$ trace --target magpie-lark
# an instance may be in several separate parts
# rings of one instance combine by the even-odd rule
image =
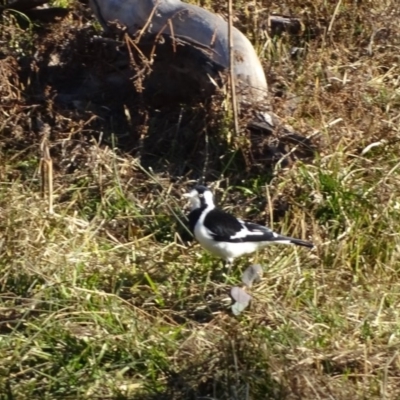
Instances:
[[[254,252],[270,244],[276,243],[283,244],[293,244],[313,248],[313,243],[302,240],[284,236],[278,234],[266,227],[239,219],[228,213],[217,208],[214,203],[212,192],[205,186],[198,185],[190,192],[184,195],[189,198],[191,205],[191,211],[188,216],[189,222],[189,227],[197,241],[201,244],[201,246],[211,253],[222,258],[230,265],[235,258]]]

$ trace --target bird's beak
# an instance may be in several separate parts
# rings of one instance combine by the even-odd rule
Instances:
[[[182,195],[182,197],[187,198],[191,198],[192,196],[192,194],[190,193],[186,193]]]

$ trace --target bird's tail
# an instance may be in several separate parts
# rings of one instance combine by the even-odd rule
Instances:
[[[292,244],[309,248],[313,248],[314,246],[314,244],[310,242],[299,239],[289,237],[278,235],[272,240],[276,243],[287,244]]]

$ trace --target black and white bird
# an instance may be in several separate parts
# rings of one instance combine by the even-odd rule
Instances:
[[[252,253],[270,244],[292,244],[312,248],[314,245],[310,242],[277,234],[268,228],[254,223],[243,221],[224,211],[217,208],[214,203],[213,193],[205,186],[197,185],[189,192],[183,196],[189,198],[191,205],[191,211],[188,216],[190,229],[196,239],[204,249],[215,255],[224,259],[229,266],[235,258]]]

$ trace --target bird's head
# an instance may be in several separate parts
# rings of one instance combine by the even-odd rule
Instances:
[[[212,194],[211,190],[206,187],[201,185],[196,185],[190,192],[182,195],[190,200],[191,210],[197,209],[205,206],[209,208],[214,208],[213,194]]]

